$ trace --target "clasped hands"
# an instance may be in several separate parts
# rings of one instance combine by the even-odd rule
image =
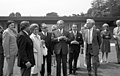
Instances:
[[[71,41],[71,44],[79,44],[79,42],[75,40]]]
[[[25,64],[27,68],[31,67],[32,64],[28,61],[26,64],[25,62]]]
[[[67,40],[67,37],[65,36],[60,36],[59,38],[58,36],[58,41],[63,40]]]

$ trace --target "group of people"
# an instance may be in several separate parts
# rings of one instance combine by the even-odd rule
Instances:
[[[41,31],[39,31],[40,29],[39,24],[35,23],[30,24],[29,21],[22,21],[20,24],[20,28],[21,30],[18,34],[15,28],[15,22],[11,20],[10,19],[7,23],[7,29],[3,30],[2,26],[1,28],[0,26],[0,76],[3,76],[3,72],[4,58],[6,58],[7,66],[6,76],[13,76],[13,70],[16,58],[17,58],[17,64],[19,68],[20,66],[21,76],[44,76],[45,74],[45,69],[47,69],[47,76],[51,76],[52,55],[55,55],[56,63],[56,75],[54,76],[61,76],[61,66],[63,70],[63,76],[68,76],[67,71],[67,61],[68,59],[69,71],[69,75],[74,74],[75,76],[77,69],[77,63],[80,51],[83,49],[85,58],[84,61],[86,65],[88,73],[89,76],[93,75],[92,74],[92,68],[93,70],[93,74],[97,76],[97,70],[100,64],[104,62],[108,63],[108,54],[110,51],[110,40],[112,36],[109,29],[109,25],[105,23],[104,25],[103,23],[103,30],[101,31],[95,27],[95,21],[92,19],[87,19],[84,28],[81,29],[81,31],[78,31],[77,25],[73,24],[70,31],[65,30],[65,25],[63,20],[58,20],[56,24],[52,26],[52,32],[48,32],[48,28],[46,24],[44,23],[41,24]],[[119,28],[120,24],[120,20],[117,20],[116,23],[118,27],[115,28],[113,32],[113,36],[116,41],[116,46],[118,62],[120,64],[119,46],[120,44],[120,30]],[[100,50],[102,53],[102,58],[99,62],[99,54]],[[104,58],[104,52],[106,55],[105,61]],[[45,68],[45,63],[47,63],[47,68]],[[69,56],[68,58],[68,54],[69,52]]]

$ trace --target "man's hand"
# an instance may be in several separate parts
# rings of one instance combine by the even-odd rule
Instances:
[[[25,65],[27,66],[27,68],[31,67],[32,64],[28,61]]]
[[[70,42],[72,43],[70,44],[79,44],[79,42],[75,40]]]
[[[64,38],[64,36],[60,36],[59,38],[58,36],[58,41]]]
[[[45,44],[45,40],[41,40],[42,45]]]
[[[65,36],[63,36],[63,39],[67,41],[68,38]]]
[[[6,58],[9,59],[10,57],[10,55],[7,55]]]
[[[116,39],[118,37],[115,35],[112,36]]]

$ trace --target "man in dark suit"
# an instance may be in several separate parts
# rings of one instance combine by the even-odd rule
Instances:
[[[67,76],[67,59],[68,49],[68,45],[70,41],[69,36],[69,32],[65,31],[64,28],[64,21],[62,20],[60,20],[57,22],[58,28],[57,30],[53,32],[52,38],[53,42],[55,42],[54,48],[54,52],[56,55],[57,67],[56,72],[56,76],[61,76],[61,60],[62,62],[63,72],[63,76]]]
[[[51,46],[52,47],[51,43],[51,39],[52,33],[48,32],[48,28],[46,24],[44,23],[43,23],[41,28],[42,32],[39,34],[41,38],[41,39],[45,41],[45,44],[48,50],[47,55],[48,56],[43,56],[43,62],[42,69],[40,73],[41,73],[41,76],[44,76],[45,70],[45,60],[47,60],[47,76],[51,76],[51,65],[52,59],[51,61],[52,56],[51,58],[52,52]]]
[[[87,65],[88,75],[91,76],[91,59],[92,57],[93,71],[95,76],[97,76],[97,69],[99,65],[99,59],[98,54],[99,56],[99,51],[101,43],[101,40],[100,31],[94,28],[95,24],[95,21],[92,19],[87,19],[87,22],[86,23],[88,28],[85,32],[85,36],[86,48],[86,59]]]
[[[77,66],[77,62],[80,51],[80,48],[83,48],[80,46],[83,46],[83,38],[81,33],[77,31],[77,25],[73,24],[72,27],[72,31],[70,31],[70,42],[71,40],[69,47],[70,48],[69,51],[69,74],[72,74],[72,68],[73,70],[73,74],[77,73],[76,72]],[[74,60],[73,69],[72,66],[72,61]]]
[[[3,28],[4,27],[0,26],[0,76],[3,76],[3,72],[4,60],[4,52],[2,44],[2,42],[3,38],[2,40],[3,36],[2,37],[3,33]]]
[[[29,26],[30,25],[28,21],[22,21],[20,25],[21,25],[21,32],[19,33],[17,41],[18,45],[18,66],[21,67],[21,76],[30,76],[31,72],[31,67],[35,65],[35,62],[33,50],[33,43],[29,36],[29,33],[28,32],[30,31]]]

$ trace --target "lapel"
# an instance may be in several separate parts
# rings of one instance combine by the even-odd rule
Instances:
[[[94,39],[96,34],[96,30],[93,28],[92,38],[92,42]]]
[[[56,31],[56,32],[58,36],[62,36],[62,35],[59,29]],[[64,31],[63,32],[64,34]]]
[[[28,35],[23,31],[22,31],[26,38],[29,39],[30,39],[29,35]]]
[[[73,32],[72,30],[72,37],[74,40],[75,36]],[[76,34],[76,40],[78,36],[78,30]]]
[[[8,29],[8,33],[13,36],[14,36],[14,34],[12,30]]]

